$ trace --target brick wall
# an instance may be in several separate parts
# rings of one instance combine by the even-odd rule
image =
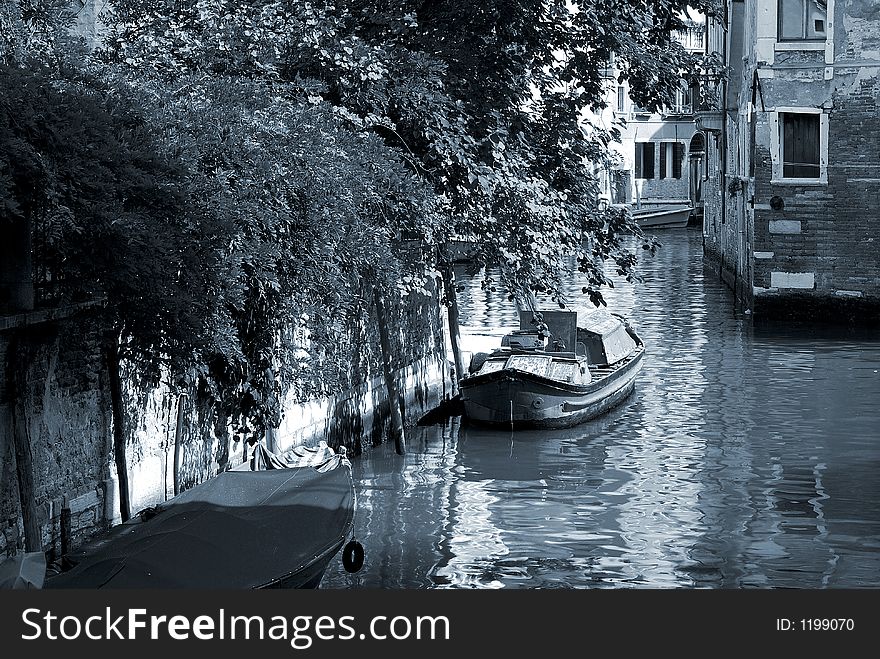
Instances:
[[[880,321],[880,252],[877,248],[880,230],[880,56],[880,9],[875,2],[855,0],[835,5],[833,38],[824,49],[774,48],[773,37],[765,38],[762,51],[768,62],[757,62],[755,44],[746,44],[745,82],[756,76],[760,85],[746,84],[737,99],[728,99],[736,109],[735,130],[728,130],[726,144],[731,153],[739,149],[740,159],[728,158],[727,172],[748,180],[748,194],[742,199],[723,194],[706,202],[707,221],[704,225],[707,260],[719,264],[726,281],[742,288],[756,317],[803,317]],[[827,182],[807,185],[773,181],[772,153],[778,127],[770,121],[776,108],[819,109],[827,119]],[[749,130],[749,102],[754,98],[755,137],[737,142],[737,134]],[[731,250],[750,267],[730,267]],[[724,188],[721,181],[714,180],[714,192]],[[744,239],[738,240],[730,233],[739,231]],[[754,15],[756,3],[747,3]],[[744,275],[729,276],[740,269]],[[726,224],[717,221],[723,214]]]
[[[762,258],[755,258],[756,307],[769,311],[800,315],[807,308],[831,314],[876,316],[880,298],[880,140],[880,81],[875,76],[861,79],[855,85],[841,85],[833,93],[829,118],[828,185],[776,185],[771,182],[770,152],[766,145],[759,145],[756,154],[755,252]],[[775,196],[783,201],[784,208],[775,211],[770,202]]]
[[[734,121],[724,123],[724,138],[710,137],[707,141],[708,180],[703,183],[704,216],[703,220],[704,256],[706,263],[714,268],[721,278],[736,294],[738,302],[746,308],[751,307],[750,277],[743,253],[742,242],[746,235],[745,224],[748,219],[746,215],[751,194],[750,187],[731,189],[731,184],[740,174],[736,168],[736,155],[734,150],[721,148],[724,143],[737,144],[738,126]]]

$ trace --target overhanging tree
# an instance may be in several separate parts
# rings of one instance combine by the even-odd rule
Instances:
[[[481,261],[499,264],[511,288],[542,289],[559,296],[557,253],[519,239],[523,227],[536,227],[552,244],[574,249],[576,266],[587,274],[592,299],[601,301],[601,286],[610,282],[598,265],[611,258],[625,277],[633,273],[634,260],[619,238],[640,233],[632,223],[597,208],[591,164],[602,161],[615,131],[584,130],[581,111],[604,107],[603,73],[613,59],[639,104],[652,108],[671,101],[684,72],[692,69],[696,60],[674,39],[688,5],[705,11],[712,2],[701,0],[594,0],[573,3],[566,0],[497,0],[486,2],[403,0],[355,0],[330,4],[291,0],[152,2],[120,0],[115,3],[108,58],[166,77],[194,71],[312,84],[309,92],[330,102],[350,119],[352,131],[374,131],[400,152],[415,172],[431,183],[445,207],[447,221],[443,231],[422,232],[427,241],[442,242],[452,235],[468,235],[484,245]]]
[[[27,222],[44,236],[39,257],[53,286],[55,305],[95,299],[104,300],[108,325],[104,342],[110,375],[116,458],[120,479],[123,518],[128,515],[120,363],[127,359],[148,380],[155,381],[163,364],[184,370],[210,341],[205,320],[216,286],[210,224],[192,216],[184,195],[188,177],[180,162],[163,149],[129,95],[116,93],[85,71],[60,68],[50,74],[26,68],[0,68],[0,169],[3,173],[3,223]]]
[[[110,59],[167,79],[191,71],[271,80],[300,87],[309,97],[320,97],[350,121],[351,131],[369,131],[381,136],[434,189],[444,222],[418,232],[424,243],[442,245],[453,237],[467,237],[478,243],[477,265],[500,265],[502,280],[511,292],[542,292],[562,302],[561,279],[572,263],[587,276],[585,291],[596,304],[602,303],[601,286],[613,284],[603,265],[609,259],[622,277],[634,277],[636,259],[627,237],[636,236],[647,250],[657,248],[625,214],[598,208],[592,166],[605,160],[615,129],[584,128],[582,111],[604,107],[603,73],[612,60],[640,106],[656,107],[671,100],[684,72],[693,69],[696,60],[674,39],[688,5],[705,11],[712,2],[595,0],[573,3],[563,0],[497,0],[484,3],[364,0],[325,4],[294,0],[211,0],[147,3],[136,0],[114,2],[111,38],[104,53]]]

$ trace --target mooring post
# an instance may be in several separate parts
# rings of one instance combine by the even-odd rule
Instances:
[[[71,528],[71,512],[69,505],[68,497],[64,495],[62,507],[60,514],[60,545],[61,557],[64,557],[68,554],[70,542]]]
[[[454,391],[458,392],[458,383],[465,374],[465,369],[461,346],[461,339],[459,319],[459,311],[457,303],[457,295],[454,272],[448,258],[448,251],[444,245],[441,249],[440,256],[440,268],[447,311],[447,317],[450,335],[450,341],[453,354],[453,361],[455,370]]]

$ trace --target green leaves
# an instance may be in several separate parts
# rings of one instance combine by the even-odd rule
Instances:
[[[70,31],[75,19],[70,2],[66,0],[5,0],[0,5],[0,64],[11,65],[22,65],[33,62],[42,67],[52,66],[74,54],[79,55],[80,45]]]
[[[630,218],[597,208],[595,169],[607,162],[615,129],[584,123],[585,111],[605,106],[604,70],[613,56],[641,106],[665,102],[691,62],[669,37],[685,4],[677,0],[585,0],[489,0],[480,3],[368,0],[322,3],[305,0],[114,0],[103,17],[107,36],[83,71],[65,67],[61,14],[46,0],[43,10],[25,18],[19,1],[0,11],[0,51],[8,63],[53,51],[54,74],[9,72],[0,101],[0,221],[39,216],[50,255],[62,267],[66,296],[105,294],[124,334],[126,353],[148,370],[171,361],[179,367],[195,365],[208,396],[240,417],[241,432],[257,434],[279,415],[280,382],[295,382],[299,395],[317,394],[365,375],[372,355],[363,337],[370,311],[365,292],[377,286],[411,305],[427,295],[437,274],[439,246],[463,237],[473,245],[474,267],[493,267],[500,279],[486,283],[518,295],[538,291],[563,304],[561,281],[574,269],[587,275],[586,295],[599,305],[607,261],[626,278],[635,276],[634,248],[655,249]]]

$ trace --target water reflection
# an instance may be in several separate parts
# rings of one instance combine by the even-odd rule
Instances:
[[[643,261],[644,282],[607,291],[608,306],[629,316],[646,340],[648,353],[633,395],[608,415],[570,430],[514,433],[482,430],[453,421],[444,426],[410,429],[408,455],[398,456],[390,445],[379,446],[353,463],[358,492],[357,534],[367,551],[367,564],[357,576],[332,563],[321,587],[447,588],[792,587],[880,587],[880,374],[880,338],[876,333],[808,328],[755,326],[735,313],[730,293],[702,264],[699,232],[675,230],[663,233],[664,246],[655,258]],[[464,338],[474,350],[490,346],[517,318],[504,296],[481,291],[478,281],[460,278]],[[572,281],[573,298],[581,285]]]

